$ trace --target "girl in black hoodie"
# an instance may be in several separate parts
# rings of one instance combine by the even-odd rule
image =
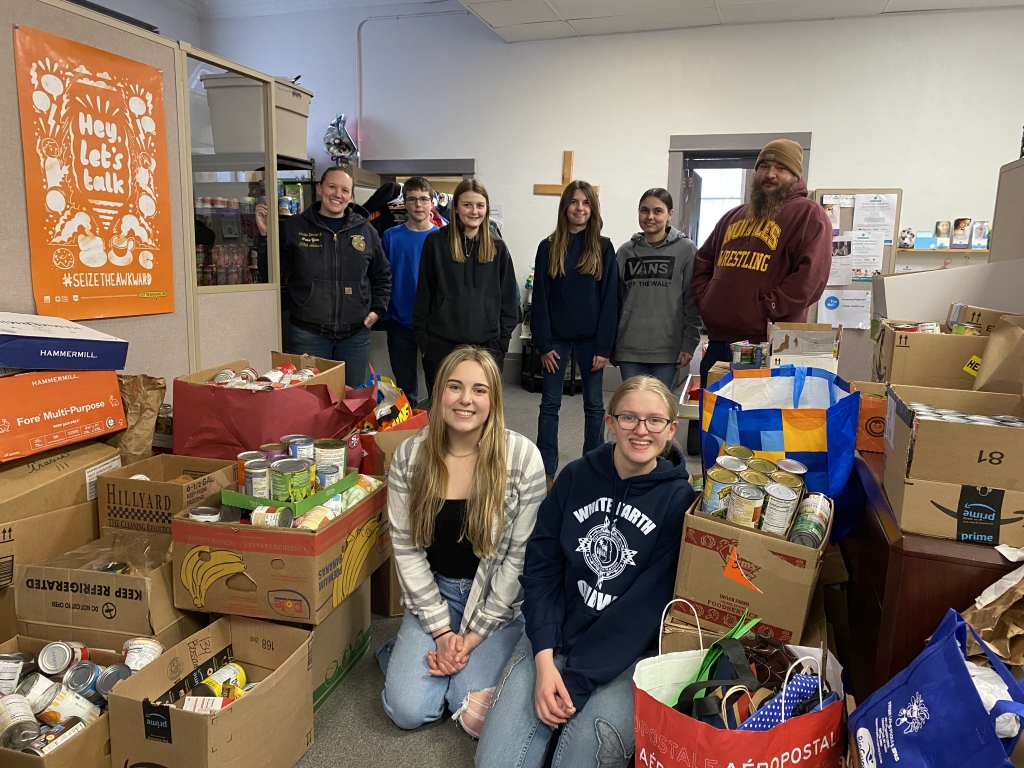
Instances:
[[[419,276],[413,311],[413,329],[417,345],[422,355],[427,391],[431,392],[438,367],[447,355],[458,346],[471,345],[481,346],[491,352],[501,369],[513,331],[518,323],[518,302],[516,296],[516,280],[512,259],[503,241],[491,236],[489,229],[489,199],[485,187],[477,180],[464,180],[455,190],[451,207],[453,214],[451,223],[426,237],[421,255]]]

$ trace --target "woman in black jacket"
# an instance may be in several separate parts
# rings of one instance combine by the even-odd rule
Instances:
[[[507,352],[512,333],[518,323],[518,304],[516,296],[516,280],[512,259],[503,241],[492,236],[489,230],[489,198],[483,185],[475,180],[466,180],[458,185],[453,196],[451,223],[427,236],[423,246],[413,314],[413,328],[418,348],[422,354],[427,391],[432,392],[437,369],[446,356],[459,345],[482,346],[493,354],[500,368]]]

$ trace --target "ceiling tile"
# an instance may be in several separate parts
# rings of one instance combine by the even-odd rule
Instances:
[[[566,20],[576,19],[597,18],[609,16],[623,16],[648,13],[670,13],[687,10],[691,8],[703,8],[714,7],[714,0],[550,0],[551,6]]]
[[[1008,7],[1022,6],[1024,4],[1018,0],[889,0],[885,12],[917,11],[940,10],[968,8]]]
[[[475,3],[469,7],[489,25],[494,28],[537,22],[557,21],[560,19],[543,0],[499,0],[495,2]]]
[[[652,31],[690,27],[716,25],[721,23],[716,8],[697,8],[686,11],[677,11],[670,13],[645,13],[589,19],[575,19],[570,21],[571,26],[581,35],[596,35],[646,31]]]
[[[738,4],[743,0],[719,0],[719,10],[723,22],[727,24],[756,23],[827,19],[840,17],[869,16],[881,13],[887,0],[795,0],[767,3],[763,2]]]
[[[569,25],[562,21],[522,24],[494,29],[505,41],[510,43],[570,37],[577,37],[577,33]]]

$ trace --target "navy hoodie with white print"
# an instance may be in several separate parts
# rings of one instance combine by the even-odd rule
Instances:
[[[676,448],[669,459],[661,458],[652,472],[622,480],[613,465],[614,444],[607,443],[565,467],[539,510],[536,525],[527,545],[524,570],[520,578],[525,594],[522,610],[526,620],[526,629],[534,654],[549,648],[567,658],[561,677],[578,712],[598,686],[609,683],[641,657],[658,635],[661,613],[673,594],[684,514],[696,497],[681,456]]]

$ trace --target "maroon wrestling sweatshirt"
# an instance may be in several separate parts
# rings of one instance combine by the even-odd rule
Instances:
[[[779,216],[773,220],[753,220],[746,217],[746,205],[741,205],[725,214],[697,254],[691,285],[694,297],[711,340],[730,342],[745,340],[766,341],[767,322],[806,322],[808,307],[819,299],[826,285],[831,263],[832,243],[832,225],[822,207],[807,197],[807,184],[801,179],[793,192],[784,202]]]

